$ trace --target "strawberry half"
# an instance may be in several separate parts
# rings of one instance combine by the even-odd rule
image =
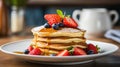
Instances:
[[[55,56],[69,56],[70,55],[68,50],[64,50],[60,52]]]
[[[28,53],[31,55],[41,55],[42,52],[41,51],[39,48],[34,48],[33,50]]]
[[[32,51],[33,49],[32,45],[31,47],[30,45],[27,49],[29,50],[27,51]]]
[[[71,18],[69,17],[65,17],[63,20],[64,25],[68,27],[77,28],[78,24]]]
[[[92,44],[88,44],[87,50],[93,50],[94,54],[98,53],[97,47]]]
[[[48,22],[51,27],[53,23],[54,24],[61,22],[61,17],[57,14],[46,14],[44,17]]]
[[[86,53],[83,49],[76,47],[75,46],[73,54],[76,55],[86,55]]]

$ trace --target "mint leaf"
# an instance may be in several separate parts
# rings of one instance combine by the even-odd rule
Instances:
[[[57,14],[62,18],[64,18],[64,14],[63,14],[62,10],[57,9]]]
[[[66,49],[68,50],[70,55],[73,55],[74,49],[73,48],[75,47],[71,46]]]
[[[73,49],[73,46],[71,46],[66,49],[69,51]]]

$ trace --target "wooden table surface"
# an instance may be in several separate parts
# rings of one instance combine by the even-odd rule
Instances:
[[[119,50],[112,54],[108,56],[97,59],[95,61],[88,63],[84,64],[70,65],[65,65],[62,67],[84,67],[82,66],[87,67],[103,67],[107,66],[110,67],[114,67],[118,65],[120,66],[120,48]],[[0,51],[0,67],[39,67],[37,66],[42,67],[61,67],[61,65],[57,66],[58,65],[50,65],[40,64],[32,63],[20,60],[10,55],[4,53]],[[33,36],[10,36],[12,37],[8,37],[0,38],[0,45],[2,45],[9,42],[20,40],[31,38],[33,38]],[[118,46],[119,47],[120,47],[120,43],[118,43],[112,40],[104,38],[105,37],[94,37],[90,38],[86,38],[92,40],[105,42],[112,43]]]

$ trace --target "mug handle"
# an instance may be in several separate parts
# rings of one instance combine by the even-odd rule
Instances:
[[[109,12],[110,16],[115,15],[115,17],[112,22],[114,22],[112,24],[114,25],[118,20],[119,19],[119,15],[117,11],[113,10],[112,10]]]
[[[72,16],[73,19],[77,22],[81,21],[80,20],[80,17],[78,19],[77,16],[80,16],[81,13],[81,11],[79,10],[74,10]]]

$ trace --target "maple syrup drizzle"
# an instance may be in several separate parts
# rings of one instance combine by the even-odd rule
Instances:
[[[50,43],[49,42],[50,42],[50,38],[47,38],[47,43],[48,41],[47,45],[46,46],[48,47],[46,47],[48,50],[46,50],[46,55],[49,56],[49,48]]]
[[[53,32],[57,32],[57,30],[55,30],[52,28],[43,28],[38,32],[48,32],[52,33]]]
[[[35,34],[35,47],[37,47],[37,44],[38,34]]]
[[[50,43],[48,43],[48,45],[47,49],[48,49],[46,53],[47,53],[48,57],[50,55],[49,51],[50,47],[49,48]]]
[[[24,52],[16,51],[12,52],[18,54],[24,54]]]
[[[45,45],[44,50],[44,54],[45,56],[49,56],[49,43],[48,43],[46,44]]]
[[[49,50],[50,46],[49,48],[50,43],[49,43],[51,38],[47,38],[47,43],[45,48],[44,46],[44,54],[45,56],[49,56],[50,55]],[[49,33],[57,32],[57,30],[55,30],[52,28],[43,28],[38,32],[50,32],[46,35],[49,36],[51,34]]]

